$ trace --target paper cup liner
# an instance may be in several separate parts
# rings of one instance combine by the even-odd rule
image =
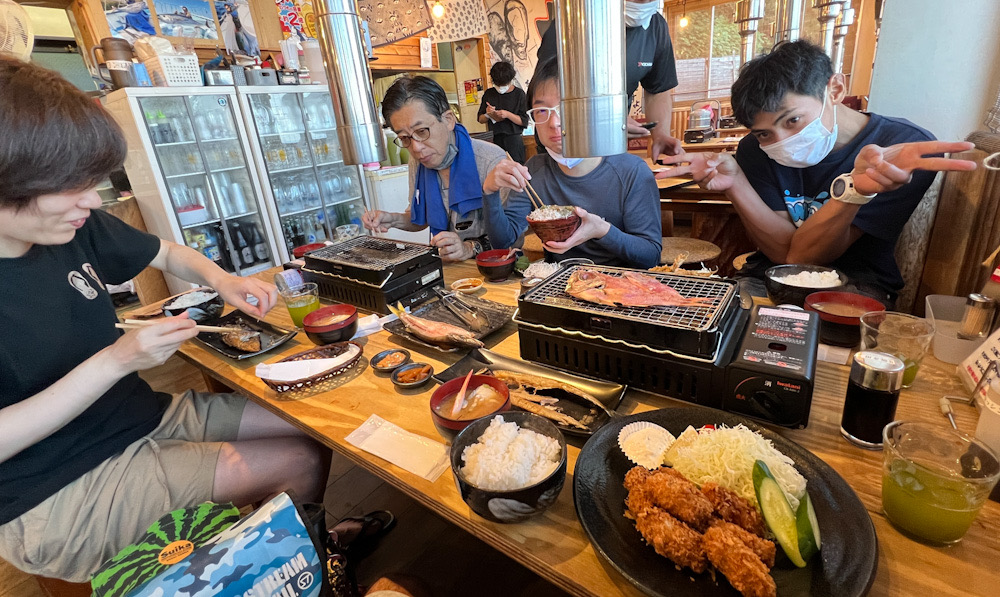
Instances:
[[[659,425],[644,421],[638,421],[625,426],[620,431],[618,437],[618,446],[627,458],[633,463],[648,469],[655,469],[662,465],[662,456],[675,439],[671,433]]]

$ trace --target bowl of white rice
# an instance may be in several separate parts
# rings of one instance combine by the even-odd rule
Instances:
[[[163,313],[168,316],[176,316],[186,312],[193,321],[201,322],[218,317],[222,314],[225,304],[223,299],[214,289],[207,287],[199,287],[174,297],[163,304]]]
[[[806,296],[820,290],[838,290],[844,287],[848,281],[847,276],[836,269],[823,266],[811,265],[786,264],[772,267],[765,272],[765,285],[768,296],[776,305],[789,304],[803,307]]]
[[[526,219],[532,230],[542,242],[562,242],[568,239],[580,226],[582,221],[572,206],[564,206],[546,205],[529,213]]]
[[[556,426],[546,419],[526,412],[512,411],[476,420],[455,437],[451,450],[451,466],[458,487],[463,499],[475,513],[489,520],[504,523],[521,522],[544,511],[556,501],[565,481],[567,464],[566,440]]]

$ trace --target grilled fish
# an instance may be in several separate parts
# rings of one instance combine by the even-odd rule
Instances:
[[[244,327],[241,331],[232,331],[221,334],[221,340],[226,344],[232,347],[245,352],[258,352],[262,349],[260,333],[261,332]]]
[[[590,430],[587,426],[570,416],[558,411],[551,407],[536,403],[533,399],[533,397],[523,390],[517,389],[510,389],[509,394],[510,400],[512,405],[518,408],[568,426],[575,427],[584,430]]]
[[[686,298],[671,287],[650,276],[636,272],[625,272],[622,277],[610,276],[593,270],[579,269],[572,274],[567,282],[566,291],[570,296],[590,302],[611,306],[641,307],[660,306],[698,307],[712,306],[715,299],[709,298]]]
[[[493,373],[495,377],[508,384],[515,384],[518,389],[530,388],[533,402],[539,402],[544,397],[534,395],[540,390],[558,389],[582,398],[603,410],[608,409],[592,395],[574,386],[550,379],[534,375],[518,373],[506,370],[498,370]]]
[[[473,332],[454,325],[422,318],[406,313],[401,304],[397,304],[396,308],[389,305],[390,310],[399,318],[409,332],[426,341],[434,343],[460,346],[473,348],[482,347],[483,343],[474,336]]]

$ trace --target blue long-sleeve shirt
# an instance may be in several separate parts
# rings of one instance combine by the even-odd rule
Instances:
[[[588,241],[569,250],[557,259],[580,257],[591,259],[598,264],[627,267],[648,268],[658,264],[662,246],[662,237],[659,194],[652,171],[641,158],[630,154],[622,154],[603,158],[601,164],[591,172],[581,177],[566,176],[547,152],[543,152],[530,159],[527,164],[531,177],[531,184],[546,204],[578,206],[607,220],[612,226],[603,238]],[[503,206],[498,193],[484,196],[484,217],[491,244],[498,248],[512,246],[528,226],[526,217],[533,209],[527,194],[512,192]]]

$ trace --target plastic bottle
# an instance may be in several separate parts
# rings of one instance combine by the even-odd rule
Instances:
[[[987,279],[980,293],[996,301],[1000,301],[1000,265],[998,265]]]

